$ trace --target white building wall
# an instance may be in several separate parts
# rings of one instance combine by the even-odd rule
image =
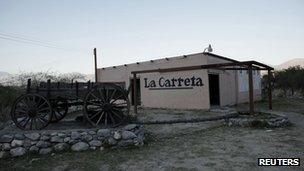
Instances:
[[[209,90],[208,73],[215,73],[219,74],[220,98],[220,106],[231,105],[248,101],[248,83],[248,75],[241,74],[237,71],[227,71],[212,69],[207,70],[197,70],[176,72],[160,73],[137,74],[137,77],[140,78],[141,86],[141,98],[142,106],[148,107],[179,108],[206,109],[210,108]],[[188,55],[186,57],[180,56],[172,58],[156,60],[130,64],[126,66],[122,65],[114,67],[108,67],[104,69],[98,69],[98,82],[126,82],[126,89],[130,84],[130,79],[133,78],[130,71],[148,70],[152,69],[181,67],[197,65],[202,65],[220,63],[226,63],[231,61],[214,57],[207,54],[200,53],[196,54]],[[154,79],[157,80],[161,77],[171,78],[176,77],[190,77],[192,76],[201,77],[203,81],[204,86],[200,87],[193,87],[193,89],[165,90],[150,90],[144,87],[144,78]],[[255,89],[254,94],[255,99],[260,99],[261,94],[260,77],[256,73],[254,76],[254,85]]]

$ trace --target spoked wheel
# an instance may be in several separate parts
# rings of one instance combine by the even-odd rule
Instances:
[[[11,112],[11,117],[16,126],[24,130],[32,130],[37,129],[37,130],[41,129],[45,127],[50,123],[52,116],[52,109],[50,104],[48,100],[42,96],[37,94],[25,94],[17,98],[13,105]]]
[[[102,125],[109,127],[115,127],[121,125],[125,120],[129,113],[130,109],[130,104],[127,93],[124,89],[114,84],[107,84],[103,84],[95,87],[88,92],[85,97],[84,102],[84,114],[87,119],[93,126]]]
[[[57,100],[53,102],[52,103],[53,113],[51,122],[54,123],[58,122],[65,117],[68,112],[68,104],[67,100],[63,99],[59,100]]]

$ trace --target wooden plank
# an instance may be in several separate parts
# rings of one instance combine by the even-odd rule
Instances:
[[[76,82],[76,96],[78,100],[79,92],[79,86],[78,88],[79,85],[77,81]]]
[[[49,78],[47,81],[47,98],[51,97],[50,96],[51,80]]]
[[[31,79],[28,79],[27,82],[27,93],[30,93],[31,87]]]
[[[97,71],[97,51],[95,47],[94,50],[94,56],[95,70],[95,81],[96,83],[98,78]]]

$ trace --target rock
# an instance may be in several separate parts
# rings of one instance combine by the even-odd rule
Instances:
[[[142,146],[144,144],[143,139],[139,138],[134,138],[134,140],[133,141],[135,146]]]
[[[46,148],[51,146],[51,143],[46,141],[39,141],[36,143],[36,147],[41,148]]]
[[[26,137],[34,141],[38,140],[40,138],[40,134],[38,133],[28,133],[30,134],[25,134],[25,138]]]
[[[69,169],[69,165],[68,164],[64,164],[64,165],[55,166],[52,170],[53,171],[68,171]],[[76,171],[77,171],[77,169],[73,169]]]
[[[93,146],[91,146],[90,149],[92,150],[96,150],[97,147]]]
[[[113,138],[111,137],[107,140],[108,144],[108,145],[113,146],[117,144],[117,141]]]
[[[37,153],[39,150],[39,148],[35,146],[31,146],[29,149],[29,152],[33,153]]]
[[[32,146],[31,141],[32,140],[26,139],[25,138],[23,146],[25,147],[29,147]]]
[[[90,135],[84,135],[83,137],[83,141],[84,140],[88,142],[92,140],[94,138]]]
[[[80,142],[80,140],[72,140],[72,139],[67,143],[72,144],[74,144],[78,142]]]
[[[9,143],[13,140],[13,136],[11,135],[4,135],[0,137],[0,143]]]
[[[106,137],[98,136],[97,139],[101,141],[106,139]]]
[[[93,140],[89,142],[89,145],[92,147],[98,147],[102,145],[101,141],[95,140]]]
[[[32,145],[34,145],[38,142],[36,141],[30,141],[31,146]]]
[[[10,150],[11,149],[10,144],[11,143],[3,143],[2,146],[2,150]]]
[[[11,142],[11,146],[14,147],[18,147],[23,146],[23,140],[14,140]]]
[[[25,138],[26,137],[22,134],[15,134],[14,136],[16,140],[24,140]]]
[[[62,143],[63,142],[63,138],[62,138],[58,136],[53,136],[55,137],[51,137],[50,141],[54,143]]]
[[[22,147],[18,147],[10,150],[10,154],[14,157],[21,156],[25,154],[26,153],[26,149]]]
[[[100,151],[104,151],[104,147],[100,147]]]
[[[65,137],[63,141],[66,143],[70,141],[72,139],[70,137],[66,137],[66,139]]]
[[[127,140],[123,140],[117,143],[119,144],[116,144],[120,147],[125,147],[130,146],[134,144],[133,141],[134,140],[129,139]]]
[[[81,134],[78,132],[71,132],[71,139],[75,140],[76,139],[80,139],[81,138]]]
[[[111,133],[109,129],[100,129],[97,131],[97,135],[100,136],[105,137],[109,137]]]
[[[115,130],[113,137],[115,137],[113,138],[117,140],[121,139],[122,136],[121,136],[120,132],[116,131]]]
[[[89,147],[89,145],[87,143],[83,142],[79,142],[75,144],[70,148],[74,151],[83,151],[88,149]]]
[[[81,132],[80,134],[83,136],[88,135],[88,133],[86,132]]]
[[[65,143],[59,143],[55,145],[54,148],[55,151],[63,151],[68,149],[69,147],[69,145]]]
[[[9,157],[9,153],[6,151],[0,151],[0,159],[4,159]]]
[[[46,135],[44,135],[40,137],[40,140],[45,141],[50,140],[50,137]]]
[[[137,137],[133,132],[129,131],[123,131],[122,134],[122,139],[127,140],[128,139],[132,139]]]
[[[67,135],[64,133],[58,133],[58,136],[62,138],[63,138]]]
[[[51,136],[57,136],[57,132],[53,132],[52,134],[51,132]]]
[[[139,125],[135,124],[130,124],[126,125],[123,129],[124,130],[129,131],[134,129]]]
[[[97,133],[94,131],[89,131],[88,133],[91,135],[95,135]]]
[[[52,149],[50,148],[43,148],[39,150],[39,154],[43,154],[42,155],[51,153]]]
[[[143,141],[144,139],[144,130],[140,130],[142,131],[137,132],[137,134],[136,134],[138,138],[142,139]]]

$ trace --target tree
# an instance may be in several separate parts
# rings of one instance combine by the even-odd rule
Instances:
[[[275,83],[275,88],[283,90],[285,97],[287,96],[287,91],[289,90],[291,91],[291,95],[294,95],[295,91],[301,91],[304,96],[304,68],[303,68],[299,66],[295,66],[293,67],[289,67],[288,69],[277,71],[276,70],[274,75]]]

